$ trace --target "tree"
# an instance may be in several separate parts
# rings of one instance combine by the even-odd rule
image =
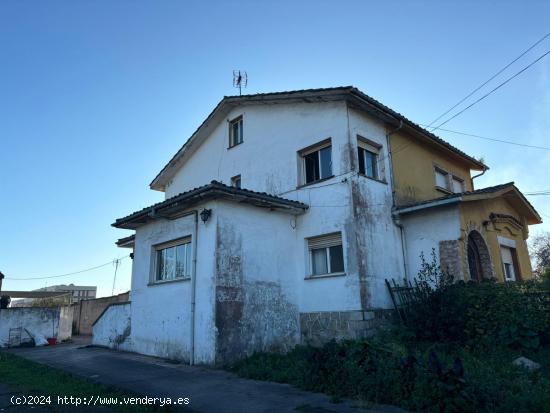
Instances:
[[[543,232],[533,238],[530,247],[530,253],[535,262],[535,271],[536,275],[540,277],[544,274],[546,270],[550,268],[550,232]]]

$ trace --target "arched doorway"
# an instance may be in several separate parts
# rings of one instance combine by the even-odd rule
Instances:
[[[468,236],[467,245],[467,254],[470,278],[473,281],[481,281],[492,277],[493,276],[492,272],[489,252],[486,244],[480,233],[476,231],[471,231]]]

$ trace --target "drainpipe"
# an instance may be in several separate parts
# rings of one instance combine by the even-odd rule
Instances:
[[[191,344],[190,353],[190,365],[194,365],[195,349],[195,311],[196,289],[196,270],[197,258],[198,236],[198,210],[191,211],[194,215],[194,226],[195,228],[193,254],[193,262],[191,276],[191,312],[190,335],[190,340]]]
[[[485,174],[485,172],[490,168],[485,167],[482,171],[482,172],[478,174],[471,177],[471,184],[473,190],[474,188],[474,182],[473,184],[474,179],[480,177]]]
[[[391,131],[386,134],[386,138],[388,151],[389,168],[390,176],[390,182],[392,197],[392,210],[395,205],[395,187],[393,169],[393,162],[390,139],[391,136],[403,128],[403,122],[404,121],[400,120],[399,126],[395,129]],[[399,228],[401,241],[403,261],[404,276],[408,280],[407,253],[406,243],[404,231],[404,228],[399,218],[396,218],[392,213],[392,219],[395,225]]]
[[[192,210],[176,217],[179,219],[190,215],[194,215],[194,229],[192,257],[191,286],[191,297],[190,320],[190,357],[189,364],[194,365],[195,341],[195,312],[196,290],[196,266],[197,262],[198,230],[198,210]]]

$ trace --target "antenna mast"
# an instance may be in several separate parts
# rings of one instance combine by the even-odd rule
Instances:
[[[246,88],[247,86],[247,71],[235,70],[233,72],[233,85],[234,87],[239,89],[239,95],[242,95],[242,87]]]

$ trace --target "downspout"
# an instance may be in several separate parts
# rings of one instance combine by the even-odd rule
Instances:
[[[390,177],[390,181],[392,197],[392,211],[395,206],[395,184],[393,170],[393,162],[391,146],[390,139],[391,135],[396,133],[403,128],[403,122],[404,121],[400,120],[399,126],[395,129],[391,131],[386,134],[386,138],[388,150],[388,154]],[[392,219],[395,225],[399,228],[401,241],[403,261],[403,267],[404,271],[405,279],[408,279],[407,254],[406,241],[404,232],[404,228],[399,219],[392,214]]]
[[[198,236],[198,210],[191,211],[194,215],[194,226],[195,228],[193,254],[192,262],[193,260],[191,275],[191,311],[190,334],[190,365],[194,365],[195,351],[195,311],[196,289],[196,270],[197,258]]]
[[[198,210],[193,210],[179,215],[175,219],[183,218],[190,215],[194,215],[194,237],[193,235],[194,243],[192,253],[193,254],[192,259],[193,262],[191,272],[191,297],[190,320],[190,353],[189,364],[194,365],[195,345],[195,311],[196,289],[196,266],[197,262],[198,230]],[[153,210],[153,215],[157,212]]]
[[[473,184],[474,179],[480,177],[485,174],[485,172],[490,168],[485,167],[484,168],[481,173],[478,174],[471,177],[471,181],[472,191],[474,188],[474,182]]]

